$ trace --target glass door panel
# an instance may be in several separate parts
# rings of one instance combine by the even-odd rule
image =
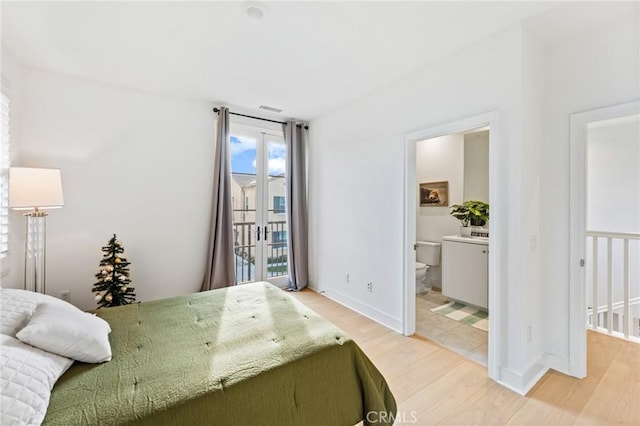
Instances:
[[[257,182],[256,165],[258,141],[258,135],[244,134],[235,134],[230,137],[230,147],[232,182],[233,229],[235,252],[236,278],[238,283],[256,281],[256,251],[257,235],[256,230]]]
[[[268,281],[280,286],[286,286],[288,281],[287,237],[285,179],[286,151],[283,136],[233,129],[229,142],[231,158],[233,219],[235,251],[236,275],[237,283],[244,283],[256,281]]]
[[[265,260],[266,268],[266,279],[278,285],[286,285],[288,280],[287,233],[287,226],[285,210],[286,206],[285,170],[286,164],[286,147],[283,139],[269,135],[265,135],[265,151],[267,163],[267,182],[265,186],[266,201],[265,201],[267,220],[265,224],[267,232]]]

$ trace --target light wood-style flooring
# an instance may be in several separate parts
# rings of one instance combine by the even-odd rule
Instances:
[[[580,380],[552,371],[547,373],[525,398],[488,379],[486,368],[431,341],[415,337],[405,337],[309,289],[292,295],[351,335],[385,377],[398,403],[400,419],[406,420],[400,424],[441,425],[640,425],[640,345],[592,332],[588,333],[588,378]]]

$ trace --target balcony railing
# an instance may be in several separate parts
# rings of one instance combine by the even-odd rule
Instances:
[[[640,343],[640,280],[637,275],[639,269],[638,264],[638,252],[640,244],[640,234],[634,233],[621,233],[586,231],[587,241],[590,251],[587,259],[590,267],[587,271],[588,292],[590,301],[588,311],[588,326],[594,330]]]
[[[264,230],[261,229],[260,241],[257,241],[256,226],[255,222],[242,222],[238,221],[233,223],[235,248],[236,281],[239,283],[255,281],[257,276],[256,272],[256,258],[257,249],[256,244],[263,242],[264,234]],[[280,220],[276,221],[269,221],[267,225],[266,260],[266,277],[270,278],[288,275],[287,240],[287,229],[285,220]]]

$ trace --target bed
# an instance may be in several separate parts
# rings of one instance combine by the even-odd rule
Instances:
[[[363,419],[365,425],[371,420],[381,425],[380,419],[393,418],[396,412],[396,404],[384,378],[350,337],[285,292],[267,283],[255,283],[157,301],[99,310],[97,314],[108,322],[112,329],[110,337],[113,359],[103,364],[76,363],[54,384],[44,425],[107,424],[170,425],[226,424],[230,425],[354,425]]]

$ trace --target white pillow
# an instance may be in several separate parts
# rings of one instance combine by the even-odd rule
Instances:
[[[44,418],[49,402],[51,390],[58,379],[72,364],[73,360],[49,353],[22,343],[10,336],[0,335],[0,422],[3,426],[14,425],[40,425]]]
[[[109,324],[99,317],[82,311],[70,304],[62,305],[55,303],[39,303],[29,323],[15,335],[19,340],[39,348],[62,356],[89,363],[98,363],[111,360],[111,350],[108,335],[111,331]]]
[[[59,304],[68,304],[66,302],[51,296],[25,290],[15,289],[0,289],[0,334],[7,335],[15,337],[16,333],[28,323],[38,303],[47,302]]]

